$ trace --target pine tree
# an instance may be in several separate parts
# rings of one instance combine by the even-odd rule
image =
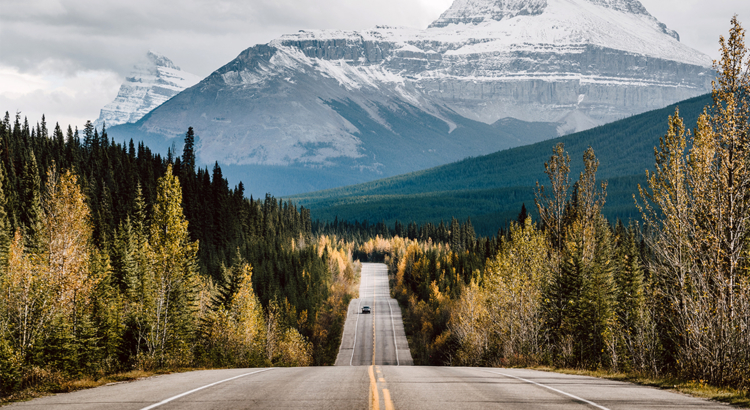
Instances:
[[[523,202],[521,210],[518,216],[517,221],[520,226],[524,226],[525,225],[525,221],[528,216],[528,213],[524,203]]]
[[[454,216],[451,221],[450,230],[450,242],[452,251],[458,253],[461,248],[461,231],[459,223]]]

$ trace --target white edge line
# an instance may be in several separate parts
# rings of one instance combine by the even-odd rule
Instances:
[[[273,368],[264,369],[240,375],[223,380],[212,383],[183,393],[169,398],[162,401],[149,406],[140,410],[148,410],[153,409],[180,398],[204,389],[226,382],[246,376],[263,372],[273,370]]]
[[[552,387],[548,386],[529,380],[515,376],[503,373],[487,370],[488,372],[523,381],[524,382],[536,385],[556,392],[565,395],[574,399],[585,403],[602,410],[611,410],[607,408],[590,401]]]
[[[391,299],[388,300],[388,301],[390,313],[391,313],[391,319],[393,332],[394,340],[394,347],[396,355],[397,362],[397,366],[400,366],[398,355],[398,350],[396,334],[395,330],[395,326],[393,318],[393,313],[391,305]]]
[[[355,353],[357,334],[357,330],[359,315],[360,315],[361,297],[358,300],[357,317],[356,317],[354,333],[354,340],[352,350],[352,354],[350,360],[350,366],[352,366],[354,351]]]

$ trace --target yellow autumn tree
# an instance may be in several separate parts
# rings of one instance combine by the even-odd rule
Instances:
[[[143,291],[144,314],[147,323],[146,342],[149,359],[154,360],[153,364],[166,365],[183,365],[192,361],[191,338],[196,325],[194,312],[197,308],[195,293],[198,287],[197,278],[197,261],[198,243],[190,240],[187,221],[182,210],[182,192],[178,179],[172,172],[172,166],[168,165],[165,175],[158,180],[156,201],[153,206],[153,215],[151,220],[148,251],[149,263],[142,287]]]
[[[203,328],[203,342],[206,346],[212,365],[218,366],[250,367],[263,365],[263,350],[265,342],[265,324],[262,308],[253,290],[252,283],[252,269],[249,264],[245,263],[233,269],[237,269],[237,290],[225,304],[219,304],[208,311]]]
[[[0,303],[0,329],[3,333],[4,338],[9,341],[13,354],[19,358],[18,362],[22,364],[41,340],[51,322],[55,317],[59,310],[55,302],[57,290],[55,284],[51,279],[48,271],[40,268],[38,259],[25,252],[23,237],[18,229],[9,249],[7,270],[0,277],[0,287],[3,303]]]
[[[60,175],[53,166],[48,172],[43,215],[43,229],[37,230],[43,235],[32,241],[39,245],[33,249],[27,249],[20,230],[16,232],[8,253],[8,261],[4,274],[0,275],[0,290],[3,302],[0,306],[0,331],[5,339],[10,341],[10,346],[20,363],[27,359],[49,335],[52,323],[66,323],[57,330],[72,333],[63,337],[75,337],[76,327],[83,313],[89,306],[92,291],[99,280],[90,276],[89,269],[91,229],[89,219],[89,211],[75,175],[68,171]]]
[[[548,255],[544,234],[532,224],[531,218],[527,218],[523,226],[514,223],[510,229],[510,240],[503,243],[502,250],[487,266],[485,276],[485,288],[487,295],[490,328],[493,335],[494,343],[498,350],[497,354],[506,364],[528,364],[537,361],[541,352],[540,341],[543,322],[541,306],[542,286],[547,277],[548,263]]]
[[[89,264],[91,249],[91,234],[90,212],[76,176],[68,170],[59,176],[53,164],[47,175],[46,196],[44,202],[45,237],[42,242],[44,245],[43,264],[55,286],[56,302],[63,314],[70,317],[75,328],[81,313],[89,303],[91,294],[99,279],[90,276]]]
[[[473,280],[469,285],[465,287],[451,312],[451,318],[449,324],[449,329],[458,342],[458,347],[453,365],[476,366],[485,364],[485,360],[490,347],[490,314],[488,310],[487,291]]]
[[[650,267],[661,283],[661,308],[669,327],[666,333],[670,344],[677,346],[675,354],[671,359],[677,369],[686,376],[721,384],[725,382],[745,387],[750,379],[749,345],[750,309],[748,279],[750,244],[750,91],[750,60],[744,42],[745,32],[735,15],[728,39],[720,37],[721,59],[713,64],[718,76],[713,83],[713,103],[700,117],[693,136],[687,132],[678,111],[669,121],[669,130],[656,153],[656,171],[649,175],[649,189],[641,189],[642,209],[650,234],[647,239],[656,256]]]

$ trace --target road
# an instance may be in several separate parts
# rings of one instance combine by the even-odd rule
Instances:
[[[396,302],[389,298],[387,276],[384,265],[364,263],[359,298],[350,304],[342,342],[336,365],[331,367],[211,370],[157,376],[132,382],[117,383],[93,389],[46,397],[27,402],[12,404],[9,408],[38,409],[105,409],[109,410],[198,409],[433,409],[598,409],[602,410],[649,409],[728,409],[728,406],[662,390],[584,376],[575,376],[521,369],[437,367],[413,366],[404,334],[400,311]],[[373,314],[359,314],[360,306],[372,306]]]
[[[384,365],[412,365],[413,361],[409,350],[398,302],[390,297],[387,267],[383,264],[363,263],[360,284],[359,299],[355,299],[350,302],[340,349],[336,362],[336,366]],[[372,314],[362,314],[360,309],[364,306],[370,306]]]

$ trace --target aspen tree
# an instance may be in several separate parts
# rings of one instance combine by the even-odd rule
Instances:
[[[570,157],[564,150],[564,143],[558,143],[553,150],[553,154],[548,162],[544,164],[546,173],[550,181],[549,193],[545,191],[545,187],[537,183],[537,189],[535,197],[535,203],[538,209],[543,227],[548,233],[550,237],[550,242],[558,252],[562,247],[564,231],[564,219],[569,196],[570,182],[569,177],[570,165]]]
[[[502,246],[503,250],[487,266],[485,276],[485,289],[487,296],[490,328],[496,339],[500,354],[509,364],[527,364],[537,362],[541,352],[540,345],[542,326],[542,313],[541,308],[542,284],[547,275],[547,252],[544,235],[531,223],[531,218],[527,218],[523,225],[512,223],[510,230],[510,240]]]
[[[81,310],[85,308],[93,289],[96,285],[97,279],[89,276],[89,272],[91,237],[90,212],[78,183],[77,177],[68,170],[60,176],[53,164],[47,175],[46,196],[44,204],[45,225],[44,250],[44,263],[57,289],[56,302],[65,314],[71,318],[75,329]]]
[[[678,112],[669,121],[669,130],[656,151],[656,171],[649,175],[649,190],[641,188],[642,210],[650,234],[647,238],[655,257],[651,267],[661,284],[670,351],[674,351],[673,365],[686,375],[718,383],[735,383],[741,385],[748,375],[748,327],[750,314],[747,310],[747,259],[750,241],[750,162],[750,62],[744,42],[745,32],[735,15],[728,40],[721,36],[721,59],[713,64],[718,76],[713,83],[713,104],[700,116],[694,135],[686,134]]]
[[[159,179],[150,227],[149,248],[149,270],[152,286],[148,300],[151,320],[147,343],[151,357],[163,364],[166,360],[179,361],[190,360],[189,339],[194,325],[192,314],[195,309],[194,293],[196,286],[198,243],[190,241],[187,222],[182,211],[182,195],[179,182],[169,165],[165,174]]]

